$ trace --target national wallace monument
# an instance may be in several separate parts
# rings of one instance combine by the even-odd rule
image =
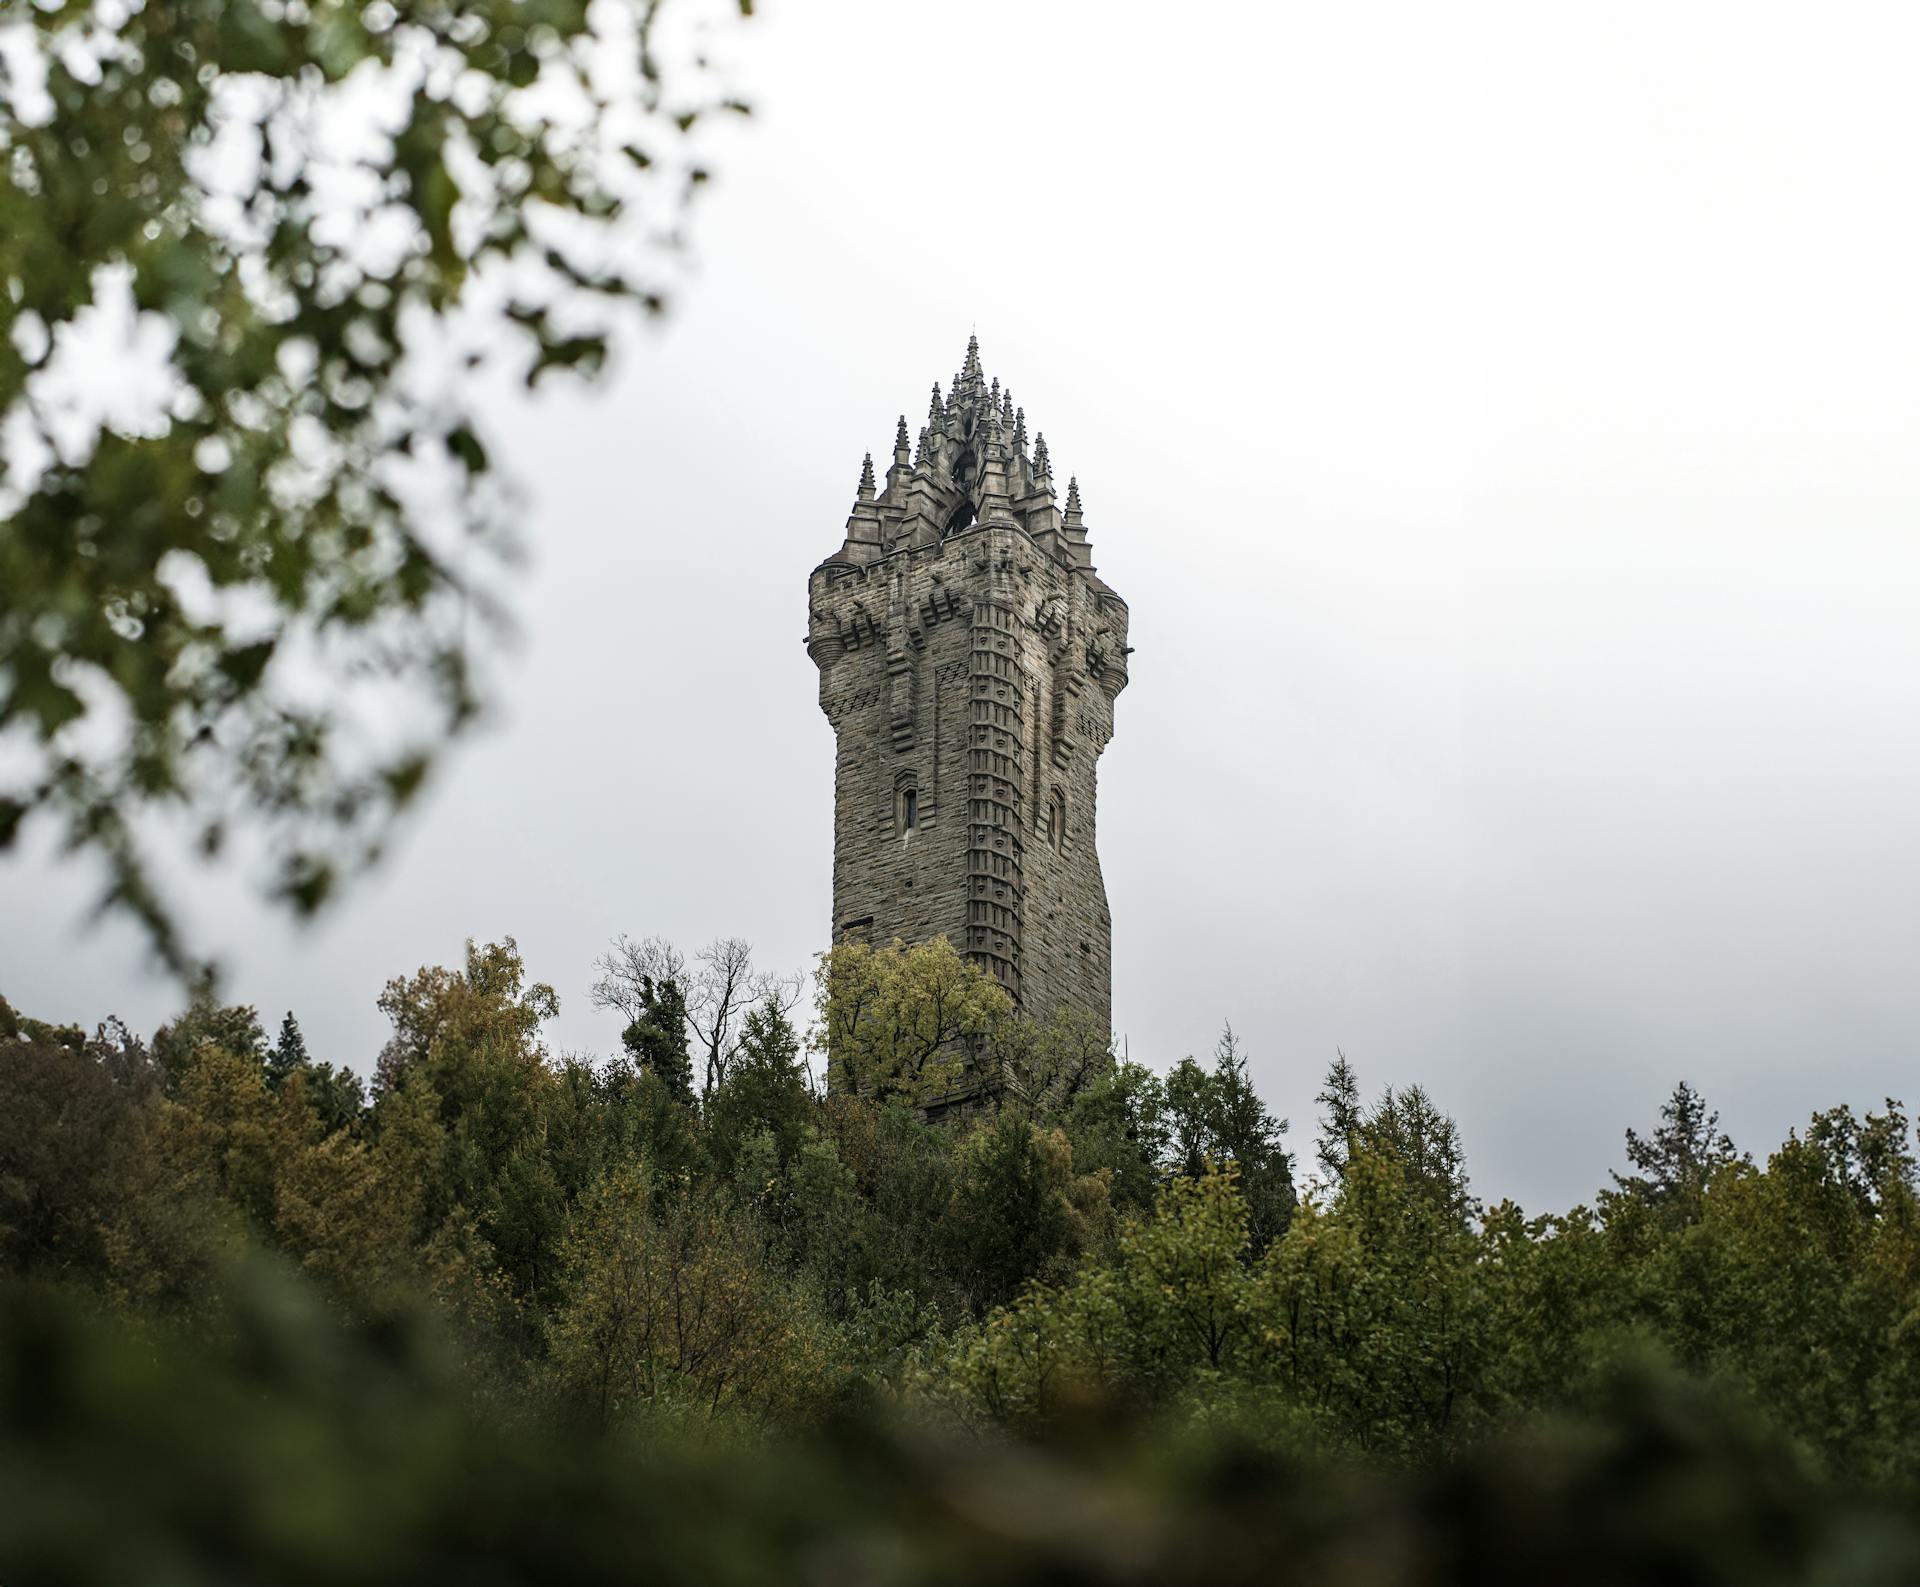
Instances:
[[[832,939],[919,942],[941,936],[996,977],[1022,1011],[1042,1022],[1063,1006],[1083,1008],[1108,1028],[1111,991],[1111,921],[1096,845],[1096,762],[1113,734],[1115,699],[1128,680],[1128,606],[1095,573],[1075,480],[1061,508],[1043,435],[1029,440],[1024,414],[997,380],[986,381],[974,338],[944,400],[938,383],[916,444],[902,416],[883,485],[868,454],[842,545],[810,574],[808,651],[820,671],[820,704],[837,734]]]

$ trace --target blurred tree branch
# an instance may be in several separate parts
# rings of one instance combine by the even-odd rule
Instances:
[[[271,0],[240,6],[212,0],[103,1],[0,8],[0,850],[37,819],[61,826],[68,851],[102,858],[111,880],[101,906],[133,915],[176,973],[198,968],[150,858],[181,834],[208,860],[248,829],[271,855],[271,894],[301,915],[321,908],[344,878],[377,859],[394,820],[417,796],[438,753],[487,703],[471,643],[505,621],[486,584],[502,565],[513,503],[476,408],[490,376],[598,375],[622,316],[663,307],[665,265],[689,200],[706,179],[693,132],[713,112],[734,111],[701,45],[660,46],[661,0]]]

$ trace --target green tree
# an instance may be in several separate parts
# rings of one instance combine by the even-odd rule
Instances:
[[[278,1037],[265,1056],[267,1085],[276,1092],[285,1090],[297,1078],[301,1094],[325,1134],[355,1127],[364,1113],[366,1098],[363,1083],[354,1072],[312,1059],[294,1014],[290,1010],[284,1017]]]
[[[462,1213],[471,1215],[481,1238],[496,1250],[519,1295],[529,1295],[555,1274],[546,1258],[559,1238],[565,1206],[543,1148],[547,1108],[560,1090],[560,1078],[539,1038],[539,1026],[558,1012],[558,999],[550,985],[528,982],[517,946],[510,937],[497,944],[469,945],[461,972],[435,967],[390,982],[379,1001],[395,1030],[380,1058],[376,1093],[413,1092],[430,1101],[442,1132],[439,1158],[429,1182],[426,1211],[431,1230]]]
[[[264,1067],[268,1059],[268,1043],[256,1009],[247,1005],[220,1006],[208,989],[199,989],[184,1012],[154,1032],[152,1054],[169,1088],[175,1088],[186,1071],[197,1048],[204,1043],[215,1046],[235,1058]]]
[[[1258,1373],[1332,1445],[1398,1461],[1427,1462],[1460,1445],[1472,1430],[1471,1411],[1481,1402],[1486,1332],[1475,1235],[1444,1199],[1434,1195],[1403,1159],[1363,1139],[1348,1160],[1338,1190],[1324,1209],[1309,1201],[1299,1208],[1284,1237],[1268,1248],[1248,1303],[1262,1346]]]
[[[276,895],[304,913],[327,899],[339,875],[377,857],[392,817],[416,795],[440,741],[472,721],[482,698],[460,612],[497,628],[490,584],[511,516],[476,409],[484,371],[596,373],[621,315],[662,305],[656,244],[705,175],[684,134],[726,98],[695,67],[664,73],[648,42],[657,3],[300,4],[270,7],[169,0],[105,11],[70,3],[16,8],[14,70],[0,77],[0,408],[14,437],[0,476],[0,724],[26,763],[0,799],[0,849],[36,814],[64,823],[68,845],[105,859],[109,905],[133,912],[176,968],[192,958],[146,861],[139,817],[158,808],[185,819],[205,855],[221,853],[236,805],[269,839]],[[54,375],[77,359],[90,308],[120,301],[137,311],[136,345],[159,350],[167,396],[151,411],[77,438],[55,421]],[[378,676],[383,721],[416,720],[420,731],[393,745],[356,729],[364,696],[298,687],[300,676]]]
[[[1316,1146],[1316,1158],[1328,1184],[1336,1184],[1344,1172],[1354,1139],[1364,1123],[1364,1110],[1356,1073],[1342,1051],[1338,1053],[1315,1100],[1324,1110]]]
[[[617,1169],[585,1198],[563,1249],[565,1299],[546,1324],[552,1374],[562,1394],[594,1424],[604,1428],[651,1417],[709,1419],[731,1411],[762,1420],[787,1417],[821,1391],[817,1333],[803,1307],[765,1268],[756,1238],[705,1190],[659,1191],[644,1163]]]
[[[293,1013],[290,1009],[284,1017],[277,1040],[267,1054],[266,1065],[269,1085],[277,1090],[289,1075],[310,1065],[312,1061],[306,1046],[303,1034]]]
[[[999,1089],[999,1045],[1012,1014],[1012,999],[987,972],[959,955],[945,937],[910,946],[897,941],[878,949],[864,943],[844,942],[823,956],[816,980],[815,1049],[825,1052],[830,1084],[853,1093],[920,1104],[944,1099],[965,1081]]]
[[[720,1178],[733,1179],[746,1140],[759,1134],[769,1138],[775,1167],[788,1162],[813,1122],[816,1106],[806,1082],[798,1035],[775,1002],[767,1000],[746,1015],[740,1040],[704,1111],[704,1141]]]
[[[1109,1178],[1111,1200],[1116,1211],[1138,1213],[1149,1212],[1161,1184],[1170,1145],[1165,1087],[1159,1076],[1145,1066],[1128,1061],[1076,1095],[1063,1123],[1078,1166],[1085,1172],[1105,1171]]]
[[[1693,1197],[1685,1222],[1624,1195],[1608,1211],[1643,1224],[1621,1247],[1638,1317],[1686,1368],[1737,1384],[1832,1471],[1853,1478],[1909,1480],[1920,1473],[1920,1362],[1911,1345],[1915,1318],[1920,1315],[1920,1189],[1916,1185],[1911,1124],[1897,1103],[1861,1118],[1845,1107],[1819,1113],[1758,1168],[1741,1160],[1720,1163]]]
[[[1009,1301],[1030,1278],[1055,1274],[1104,1233],[1110,1210],[1106,1175],[1076,1173],[1070,1144],[1062,1130],[1044,1130],[1010,1108],[975,1125],[955,1150],[953,1190],[942,1224],[953,1270],[975,1313]]]
[[[1666,1216],[1685,1222],[1697,1213],[1699,1197],[1707,1181],[1718,1168],[1739,1159],[1731,1138],[1719,1129],[1719,1113],[1709,1111],[1704,1098],[1683,1079],[1661,1108],[1660,1122],[1650,1137],[1643,1137],[1630,1128],[1626,1133],[1626,1154],[1636,1173],[1612,1176],[1618,1192],[1641,1200]]]
[[[1218,1043],[1211,1071],[1188,1057],[1175,1066],[1167,1078],[1165,1096],[1176,1171],[1198,1178],[1209,1166],[1235,1165],[1250,1217],[1251,1236],[1256,1252],[1284,1231],[1295,1201],[1291,1156],[1280,1143],[1288,1121],[1274,1118],[1250,1082],[1246,1058],[1230,1026],[1226,1026]]]
[[[1059,1123],[1069,1116],[1078,1099],[1113,1075],[1118,1066],[1106,1024],[1084,1009],[1069,1005],[1056,1010],[1043,1025],[1022,1017],[1012,1020],[1005,1039],[1009,1048],[1007,1063],[1033,1117],[1044,1124]]]
[[[690,1106],[693,1100],[693,1067],[688,1045],[686,1003],[675,979],[657,981],[645,977],[637,991],[638,1012],[622,1034],[624,1048],[641,1069],[656,1076],[673,1096]]]
[[[1018,1299],[956,1336],[949,1353],[915,1378],[915,1387],[969,1419],[1025,1429],[1044,1425],[1066,1408],[1089,1400],[1150,1408],[1245,1370],[1257,1338],[1247,1304],[1251,1289],[1247,1211],[1231,1173],[1207,1169],[1197,1176],[1178,1176],[1164,1187],[1150,1217],[1127,1220],[1118,1235],[1111,1262],[1090,1262],[1065,1283],[1031,1285]]]
[[[908,1287],[951,1317],[963,1314],[967,1302],[950,1268],[951,1250],[943,1220],[953,1200],[955,1134],[951,1128],[928,1123],[908,1107],[840,1093],[827,1096],[819,1109],[819,1132],[806,1138],[786,1169],[790,1211],[783,1217],[784,1240],[837,1317],[853,1299],[867,1294],[876,1280],[887,1287]]]
[[[159,1078],[141,1046],[117,1024],[76,1043],[71,1032],[19,1017],[0,1005],[0,1139],[0,1269],[16,1274],[66,1277],[90,1284],[106,1281],[112,1230],[141,1182],[140,1168],[148,1148],[148,1116],[159,1092]]]
[[[1422,1086],[1414,1085],[1397,1092],[1388,1087],[1364,1121],[1362,1134],[1369,1150],[1397,1164],[1411,1189],[1426,1196],[1447,1216],[1464,1223],[1471,1211],[1464,1147],[1455,1121],[1439,1109]]]

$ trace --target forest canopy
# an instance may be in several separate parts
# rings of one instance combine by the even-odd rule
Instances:
[[[1738,1149],[1687,1084],[1625,1138],[1626,1169],[1577,1208],[1542,1214],[1476,1196],[1458,1128],[1420,1087],[1369,1094],[1344,1056],[1329,1067],[1309,1168],[1256,1090],[1238,1038],[1162,1070],[1122,1060],[1071,1017],[1036,1027],[947,945],[841,948],[823,959],[808,1016],[794,982],[760,973],[744,943],[608,958],[601,996],[632,1019],[612,1057],[555,1055],[542,1034],[558,1003],[508,939],[390,981],[378,1000],[393,1032],[378,1055],[314,1055],[297,1020],[200,999],[146,1039],[110,1019],[89,1033],[0,1005],[0,1258],[21,1310],[10,1348],[26,1350],[33,1317],[65,1316],[77,1363],[134,1329],[218,1385],[235,1364],[217,1345],[295,1318],[316,1364],[288,1367],[279,1413],[327,1420],[302,1373],[363,1374],[366,1340],[403,1324],[411,1344],[379,1371],[438,1417],[540,1442],[759,1460],[857,1424],[869,1439],[937,1438],[972,1461],[1026,1446],[1066,1461],[1090,1427],[1116,1450],[1244,1451],[1260,1470],[1367,1483],[1338,1502],[1399,1504],[1445,1473],[1495,1486],[1604,1480],[1581,1463],[1609,1440],[1654,1438],[1668,1460],[1712,1465],[1733,1506],[1775,1507],[1806,1548],[1861,1495],[1910,1493],[1920,1469],[1920,1186],[1912,1125],[1900,1105],[1821,1111],[1761,1160]],[[1218,1502],[1139,1469],[1168,1528]],[[1580,1426],[1558,1467],[1516,1476],[1513,1450]],[[959,1021],[933,1063],[926,1024],[929,987]],[[8,1460],[44,1455],[15,1401]],[[736,1006],[716,1023],[712,997],[725,984]],[[1724,1517],[1730,1560],[1746,1523]]]

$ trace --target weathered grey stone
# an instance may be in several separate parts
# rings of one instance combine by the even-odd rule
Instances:
[[[1024,1011],[1042,1020],[1064,1005],[1110,1020],[1110,915],[1095,844],[1096,766],[1113,730],[1115,698],[1128,681],[1127,605],[1095,574],[1076,481],[1059,507],[1043,435],[1028,454],[1024,413],[983,378],[975,340],[944,401],[938,387],[912,457],[903,416],[882,488],[867,458],[843,545],[809,576],[809,651],[820,671],[820,705],[837,732],[833,936],[916,942],[942,935],[998,978]]]

